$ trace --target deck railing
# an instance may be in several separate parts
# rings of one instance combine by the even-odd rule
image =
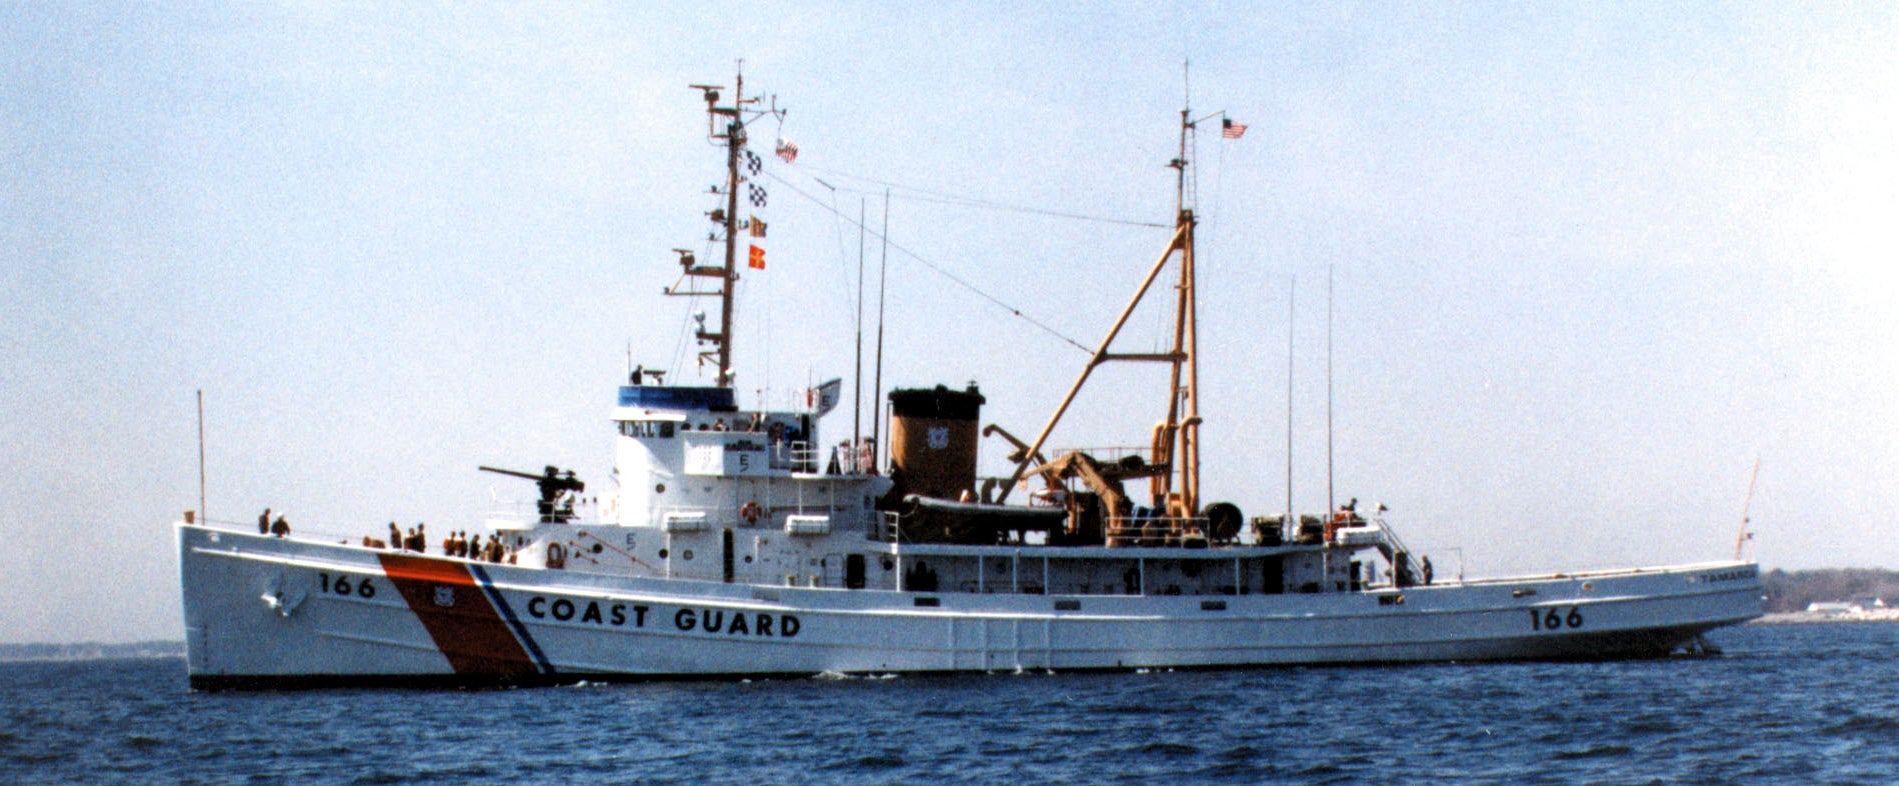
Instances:
[[[1110,517],[1104,523],[1103,531],[1109,546],[1171,546],[1203,544],[1209,541],[1208,519],[1203,517],[1133,516],[1129,517]]]

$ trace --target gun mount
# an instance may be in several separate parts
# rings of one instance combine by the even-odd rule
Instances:
[[[482,465],[479,470],[535,481],[538,486],[540,497],[536,506],[542,522],[567,522],[573,519],[574,495],[584,491],[586,484],[576,478],[572,470],[563,471],[549,464],[540,475]]]

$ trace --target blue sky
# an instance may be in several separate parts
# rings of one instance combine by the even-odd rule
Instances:
[[[1899,13],[1882,4],[1336,4],[1024,5],[744,4],[681,10],[578,4],[8,4],[0,6],[0,428],[1,638],[12,641],[130,640],[181,635],[170,521],[198,505],[195,390],[206,392],[209,514],[239,522],[272,505],[307,532],[377,533],[386,521],[478,528],[492,493],[519,494],[475,466],[574,466],[593,489],[610,490],[608,410],[628,359],[692,378],[679,349],[691,306],[659,295],[675,271],[671,247],[703,247],[721,155],[706,143],[697,82],[730,83],[735,65],[790,112],[753,133],[801,145],[795,166],[768,159],[769,269],[741,282],[738,386],[751,403],[851,372],[857,232],[836,214],[880,216],[883,183],[893,183],[890,265],[885,385],[982,384],[988,421],[1033,434],[1086,355],[936,273],[940,267],[1079,343],[1094,345],[1165,242],[1165,229],[948,204],[923,192],[1099,217],[1168,223],[1184,60],[1196,115],[1223,110],[1251,128],[1241,141],[1197,140],[1208,494],[1262,514],[1285,507],[1288,289],[1294,279],[1294,500],[1302,511],[1325,506],[1325,280],[1333,277],[1334,483],[1340,495],[1384,502],[1409,543],[1475,575],[1715,559],[1731,554],[1751,466],[1761,460],[1753,553],[1766,567],[1896,566],[1899,492],[1899,193]],[[1090,446],[1135,444],[1161,411],[1157,375],[1111,370],[1090,389],[1055,441]],[[1125,342],[1158,342],[1161,315],[1141,313]],[[826,421],[833,439],[850,429],[843,412]]]

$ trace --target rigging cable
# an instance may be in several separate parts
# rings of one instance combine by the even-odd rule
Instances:
[[[872,231],[789,181],[768,170],[763,175],[781,184],[847,223],[854,223],[862,230],[889,243],[891,248],[945,277],[951,281],[1002,309],[1083,352],[1092,354],[1093,350],[981,289],[916,253],[880,234]]]
[[[830,204],[824,206],[834,216],[834,233],[837,246],[837,272],[839,277],[837,281],[844,301],[850,300],[850,290],[848,268],[848,257],[842,232],[844,214],[837,208],[836,199],[839,189],[820,179],[813,178],[818,183],[826,188],[830,196]]]
[[[839,177],[861,181],[898,190],[892,197],[912,201],[989,209],[1006,212],[1014,212],[1137,227],[1168,229],[1173,225],[1154,222],[1080,214],[998,202],[914,187],[826,168],[808,166],[804,169]],[[913,194],[903,194],[904,190]]]

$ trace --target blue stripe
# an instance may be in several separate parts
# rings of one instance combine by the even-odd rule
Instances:
[[[500,592],[494,588],[492,581],[483,567],[472,563],[468,565],[480,587],[499,611],[519,640],[524,645],[543,673],[554,674],[555,670],[535,641],[517,617]]]

